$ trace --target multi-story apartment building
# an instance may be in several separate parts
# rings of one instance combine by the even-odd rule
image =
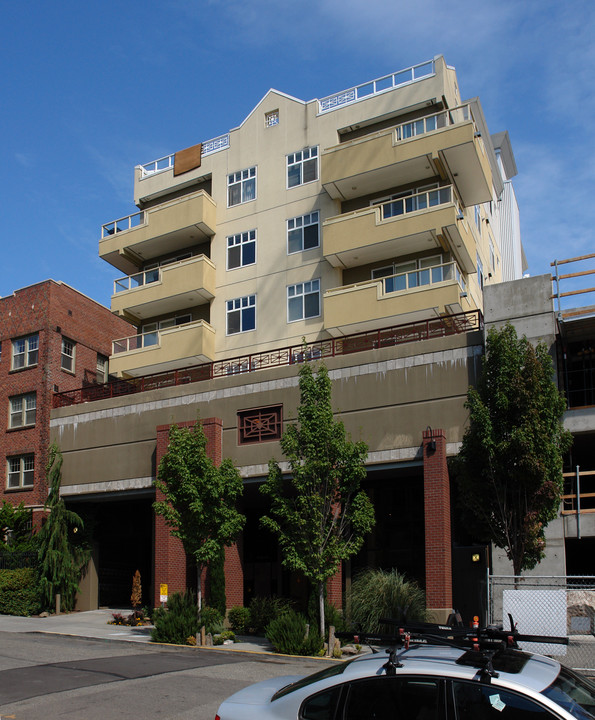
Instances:
[[[45,469],[49,439],[49,422],[53,393],[80,388],[91,394],[94,388],[108,380],[108,360],[113,339],[130,330],[127,322],[113,315],[106,308],[63,283],[49,280],[14,291],[12,295],[0,298],[0,405],[1,409],[0,454],[2,458],[3,481],[0,485],[0,501],[8,501],[16,505],[22,502],[31,511],[34,525],[39,525],[47,492]]]
[[[482,346],[483,286],[521,275],[523,261],[516,204],[509,180],[516,171],[507,133],[490,137],[479,100],[461,101],[455,70],[439,58],[322,99],[305,102],[271,89],[238,127],[221,136],[135,169],[134,197],[138,212],[103,225],[98,254],[123,275],[115,280],[111,311],[136,324],[137,331],[114,341],[109,370],[121,379],[104,387],[104,398],[81,406],[82,393],[57,394],[51,432],[65,453],[63,492],[73,506],[94,516],[98,526],[96,567],[101,603],[129,596],[130,579],[137,566],[154,589],[164,582],[174,589],[187,581],[180,552],[151,510],[154,478],[170,424],[204,419],[213,458],[231,457],[245,479],[243,509],[248,519],[243,537],[227,556],[228,603],[235,604],[255,595],[283,592],[299,596],[303,583],[281,571],[277,546],[258,526],[265,507],[258,490],[271,456],[282,460],[278,441],[286,423],[294,420],[299,399],[296,363],[324,358],[333,380],[333,405],[353,436],[369,443],[367,490],[376,502],[378,523],[355,564],[395,566],[425,583],[429,606],[441,612],[452,608],[450,509],[446,457],[457,452],[466,418],[464,396],[476,373]],[[336,579],[349,583],[350,567]]]

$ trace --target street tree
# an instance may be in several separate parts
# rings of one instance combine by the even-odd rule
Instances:
[[[540,342],[535,346],[524,336],[520,338],[511,323],[499,329],[491,329],[488,334],[481,375],[477,387],[468,390],[466,406],[470,413],[460,452],[454,463],[463,517],[471,531],[478,537],[503,549],[512,563],[515,576],[535,567],[544,557],[546,525],[557,516],[563,488],[563,454],[571,445],[571,434],[563,429],[561,418],[566,406],[564,398],[554,383],[552,361],[545,344]]]
[[[375,524],[373,504],[360,486],[366,476],[365,463],[368,451],[365,442],[353,442],[347,437],[343,423],[334,419],[331,403],[331,383],[326,366],[320,364],[315,375],[310,364],[305,363],[299,372],[300,403],[297,414],[297,424],[288,426],[281,439],[281,449],[289,461],[290,473],[285,479],[276,460],[270,460],[268,477],[260,490],[270,498],[270,513],[261,519],[262,525],[277,535],[285,566],[295,571],[301,571],[316,589],[318,597],[320,632],[324,636],[324,590],[326,581],[335,574],[340,562],[347,559],[361,548],[365,536]]]
[[[90,548],[82,539],[83,519],[76,513],[66,508],[64,500],[60,497],[62,454],[54,442],[49,449],[46,473],[49,490],[44,509],[49,512],[37,536],[40,567],[40,589],[43,606],[47,609],[52,609],[57,594],[60,594],[60,607],[67,611],[74,609],[79,583],[90,557]]]
[[[163,517],[173,536],[181,540],[185,553],[195,562],[197,570],[197,600],[199,613],[202,606],[202,574],[204,569],[219,558],[222,548],[231,545],[243,528],[246,519],[235,507],[243,489],[242,479],[230,459],[225,459],[218,468],[208,456],[206,450],[207,441],[201,424],[198,420],[193,427],[179,427],[174,425],[170,428],[168,449],[160,461],[157,479],[155,485],[164,494],[164,499],[156,501],[153,505],[155,512]]]

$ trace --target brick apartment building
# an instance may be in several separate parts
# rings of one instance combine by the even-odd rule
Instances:
[[[242,510],[247,516],[246,530],[226,558],[227,604],[247,602],[255,595],[281,594],[304,600],[304,581],[282,569],[277,542],[258,525],[267,507],[259,490],[271,456],[282,462],[279,440],[286,425],[295,421],[299,396],[297,372],[301,361],[324,359],[332,381],[332,405],[354,439],[368,443],[366,488],[376,508],[377,524],[359,556],[339,570],[330,598],[338,602],[354,568],[369,565],[395,567],[425,584],[429,606],[441,617],[453,607],[448,457],[457,454],[467,416],[464,404],[468,387],[476,378],[483,349],[483,287],[522,277],[524,262],[512,179],[517,172],[507,132],[490,135],[478,98],[462,101],[455,70],[440,57],[308,103],[272,89],[230,132],[135,169],[135,213],[103,225],[98,253],[124,277],[115,277],[111,310],[137,326],[113,342],[109,369],[117,378],[91,397],[84,389],[56,393],[50,433],[64,451],[63,494],[71,508],[93,517],[97,530],[88,606],[128,601],[132,573],[140,567],[147,603],[158,601],[160,583],[168,583],[170,591],[192,584],[181,552],[152,511],[155,475],[168,426],[203,419],[209,428],[209,451],[214,458],[230,457],[245,480]]]
[[[2,480],[0,484],[0,499],[16,504],[22,503],[32,510],[33,524],[38,526],[47,493],[45,466],[50,438],[49,425],[53,393],[83,387],[89,387],[108,381],[108,362],[112,340],[131,328],[126,321],[111,314],[108,309],[63,283],[48,280],[15,291],[12,295],[0,298],[0,449]]]

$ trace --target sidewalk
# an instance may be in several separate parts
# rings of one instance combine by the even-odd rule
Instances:
[[[86,638],[146,643],[150,642],[150,636],[151,626],[134,627],[110,625],[113,613],[119,613],[126,615],[130,613],[130,609],[100,609],[95,611],[76,612],[45,617],[20,617],[4,615],[0,615],[0,632],[26,633],[37,632],[52,634],[68,635]],[[252,637],[242,636],[239,642],[230,645],[216,646],[209,649],[233,651],[272,653],[272,648],[266,639],[258,637]]]

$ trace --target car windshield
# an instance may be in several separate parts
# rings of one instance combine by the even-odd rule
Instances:
[[[297,690],[308,686],[321,680],[342,674],[346,668],[353,660],[348,661],[331,666],[301,679],[282,688],[272,696],[271,701],[273,701],[291,693]]]
[[[595,716],[595,683],[589,679],[563,666],[554,682],[541,693],[552,700],[572,714],[577,720],[593,720]]]

